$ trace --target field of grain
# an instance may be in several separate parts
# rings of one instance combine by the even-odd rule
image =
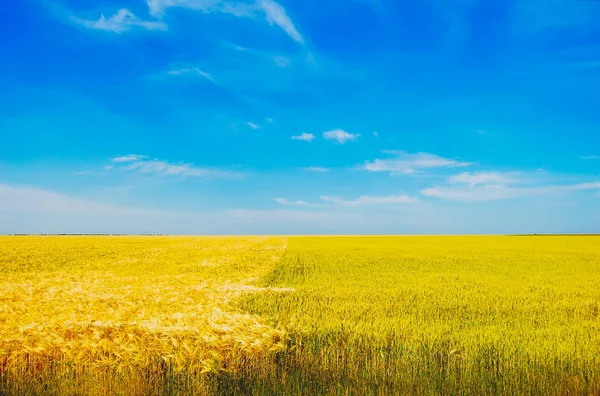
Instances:
[[[600,394],[600,237],[567,236],[521,237],[0,237],[0,394],[404,394]]]

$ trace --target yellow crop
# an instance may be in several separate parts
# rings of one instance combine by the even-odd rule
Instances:
[[[503,237],[6,237],[0,238],[0,393],[71,394],[465,394],[600,394],[600,237]]]
[[[91,237],[69,238],[14,237],[1,239],[0,320],[0,369],[12,392],[33,390],[32,381],[62,377],[53,390],[60,393],[108,393],[117,392],[147,394],[156,391],[157,381],[165,374],[185,374],[190,378],[221,371],[235,371],[251,357],[273,354],[286,348],[286,332],[268,325],[258,318],[230,307],[230,301],[244,292],[261,290],[244,283],[271,270],[286,247],[284,238],[131,238]],[[190,389],[202,390],[204,385],[200,383]]]

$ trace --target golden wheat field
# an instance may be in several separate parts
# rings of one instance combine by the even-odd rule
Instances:
[[[487,394],[600,395],[600,237],[568,236],[457,237],[0,237],[0,394],[255,394],[259,395],[392,394],[440,395]]]

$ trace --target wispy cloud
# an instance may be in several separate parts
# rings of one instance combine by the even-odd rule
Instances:
[[[352,200],[347,200],[333,196],[322,196],[320,197],[323,201],[338,205],[349,206],[383,205],[408,204],[412,204],[420,202],[419,198],[406,195],[375,196],[368,195],[364,195]]]
[[[590,182],[586,183],[582,183],[568,186],[554,186],[560,188],[565,188],[568,190],[574,190],[578,191],[587,190],[600,190],[600,182]]]
[[[294,63],[299,61],[298,56],[294,56],[292,60],[289,56],[286,56],[270,52],[260,49],[242,46],[234,43],[227,42],[223,44],[238,53],[242,53],[248,55],[253,56],[260,59],[265,62],[272,62],[276,66],[280,68],[286,68],[291,67]]]
[[[159,18],[163,17],[167,9],[172,8],[184,8],[192,10],[201,11],[205,13],[219,13],[228,14],[242,18],[248,18],[252,19],[258,16],[262,16],[271,25],[275,25],[282,29],[288,36],[298,43],[303,44],[304,40],[288,15],[284,7],[272,0],[259,0],[254,3],[235,2],[222,0],[148,0],[147,2],[150,13],[154,16]]]
[[[173,76],[189,75],[190,74],[199,76],[204,78],[208,80],[217,85],[220,85],[218,81],[211,76],[210,74],[205,72],[198,68],[193,67],[195,68],[189,68],[173,69],[168,71],[167,74]]]
[[[427,188],[421,191],[423,195],[447,200],[469,202],[502,200],[515,198],[527,195],[532,191],[521,190],[517,188],[501,185],[485,185],[471,186],[470,185],[457,187],[435,187]]]
[[[148,156],[134,155],[126,155],[128,156],[116,157],[111,160],[112,163],[120,165],[117,169],[126,171],[137,172],[145,174],[153,174],[163,176],[201,177],[235,177],[241,175],[237,172],[233,172],[228,170],[196,166],[190,163],[171,163],[167,161],[154,159],[150,160]]]
[[[213,75],[203,70],[198,67],[186,65],[187,66],[177,65],[172,67],[168,70],[157,77],[162,77],[166,76],[170,78],[198,78],[206,80],[243,101],[254,105],[257,103],[256,99],[250,97],[240,93],[238,91],[235,87],[214,77]]]
[[[414,204],[422,201],[417,197],[412,197],[404,194],[402,195],[378,196],[368,195],[364,195],[352,200],[348,200],[334,196],[320,196],[320,200],[326,204],[312,204],[308,202],[300,200],[291,200],[284,198],[276,198],[273,200],[282,205],[291,206],[321,207],[325,207],[329,204],[350,207],[368,206],[391,205],[395,205]]]
[[[167,25],[161,21],[149,21],[140,19],[130,11],[126,9],[119,9],[117,13],[107,18],[102,14],[98,20],[89,20],[77,17],[72,17],[73,22],[88,29],[105,31],[115,33],[122,33],[136,27],[151,31],[154,30],[167,30]]]
[[[301,168],[301,169],[306,171],[322,173],[329,172],[331,171],[331,169],[323,167],[318,166],[314,166],[312,167],[307,167]]]
[[[395,156],[394,158],[384,159],[376,159],[372,161],[365,161],[365,164],[361,166],[362,169],[373,172],[385,172],[405,174],[413,174],[423,170],[438,168],[445,168],[464,167],[472,165],[472,163],[453,159],[446,158],[433,154],[420,152],[412,154],[402,151],[388,151],[383,152]]]
[[[600,160],[600,156],[596,155],[589,155],[587,156],[582,156],[581,159],[586,160]]]
[[[466,184],[472,186],[486,184],[511,184],[521,182],[519,174],[515,173],[491,172],[478,172],[474,173],[467,172],[452,176],[448,180],[450,184]]]
[[[107,17],[103,14],[96,20],[85,19],[75,16],[70,18],[73,22],[88,29],[99,30],[115,33],[122,33],[134,28],[140,28],[150,31],[155,30],[167,30],[168,26],[164,21],[166,11],[171,8],[181,8],[191,10],[200,11],[206,14],[216,13],[227,14],[240,18],[264,20],[271,25],[275,25],[285,32],[291,39],[303,45],[304,40],[282,5],[273,0],[259,0],[249,3],[224,0],[147,0],[148,11],[156,20],[143,20],[127,9],[123,8],[118,10],[114,15]],[[273,60],[282,68],[290,65],[284,58]],[[69,11],[64,12],[69,15]]]
[[[283,6],[272,0],[259,0],[257,4],[261,8],[264,13],[268,23],[277,25],[283,30],[296,42],[303,44],[304,40],[292,22]]]
[[[329,131],[323,133],[323,137],[328,140],[334,140],[341,144],[343,144],[349,141],[353,141],[357,140],[360,136],[360,134],[352,134],[345,131],[341,129],[337,129]]]
[[[276,55],[272,57],[272,58],[275,64],[279,67],[284,68],[288,67],[292,65],[292,60],[286,57],[280,55]]]
[[[123,163],[137,161],[142,160],[149,157],[146,156],[134,154],[130,154],[128,155],[115,157],[111,159],[111,162],[116,163]]]
[[[307,206],[310,205],[306,202],[301,200],[294,201],[291,201],[287,199],[283,198],[274,198],[274,201],[282,205],[295,206]]]
[[[465,173],[448,178],[449,185],[427,188],[421,191],[423,195],[447,200],[469,202],[492,201],[539,196],[552,196],[571,192],[592,190],[600,190],[600,182],[595,182],[561,185],[552,184],[548,185],[531,185],[534,181],[516,177],[511,174],[495,172],[490,173]],[[515,185],[529,182],[530,185]]]
[[[150,13],[157,17],[163,17],[167,9],[172,8],[182,8],[210,13],[217,12],[234,15],[234,16],[251,18],[255,16],[258,7],[254,4],[248,3],[237,3],[221,0],[148,0],[147,2]]]
[[[249,121],[245,123],[247,124],[246,125],[251,128],[251,129],[256,130],[260,129],[260,126],[259,125]]]
[[[292,136],[291,138],[292,140],[296,140],[305,141],[310,143],[311,141],[315,139],[315,135],[314,135],[310,133],[303,133],[300,135]]]

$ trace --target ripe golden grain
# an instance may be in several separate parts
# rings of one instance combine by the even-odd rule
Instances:
[[[246,278],[259,277],[272,268],[285,248],[285,238],[233,238],[229,239],[185,238],[2,238],[3,270],[7,275],[0,280],[0,367],[3,376],[13,378],[42,377],[58,367],[62,370],[72,368],[81,373],[141,373],[145,371],[183,373],[235,372],[241,363],[255,356],[268,356],[285,349],[286,332],[267,325],[257,317],[230,307],[229,301],[245,292],[259,291],[243,282]],[[206,261],[223,263],[214,267],[206,267]]]

